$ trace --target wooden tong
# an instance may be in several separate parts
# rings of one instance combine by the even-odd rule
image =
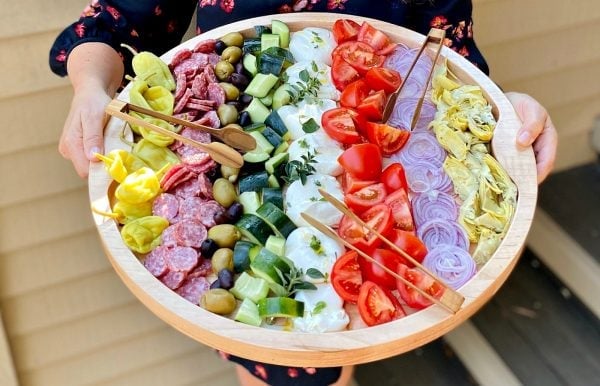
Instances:
[[[347,247],[355,251],[360,255],[372,263],[376,264],[388,273],[405,284],[418,292],[432,302],[441,306],[454,313],[458,311],[465,300],[463,296],[445,284],[442,280],[404,251],[386,238],[377,231],[368,225],[355,214],[342,202],[322,189],[318,190],[324,198],[344,214],[348,216],[358,224],[374,234],[378,237],[391,248],[441,284],[445,287],[443,294],[440,299],[435,298],[392,270],[385,266],[343,239],[333,230],[312,217],[303,213],[302,216],[307,222],[326,235],[341,242]]]
[[[126,112],[133,111],[144,114],[176,124],[207,132],[232,146],[242,150],[253,150],[256,146],[255,139],[247,133],[233,127],[227,127],[220,129],[215,129],[211,127],[200,125],[137,106],[114,98],[108,105],[105,110],[107,114],[114,116],[131,124],[138,125],[159,133],[200,149],[207,153],[217,162],[224,165],[236,168],[241,168],[244,162],[241,154],[230,146],[220,142],[202,143],[195,141],[131,115]]]
[[[425,48],[429,42],[437,43],[438,44],[435,55],[425,86],[419,99],[412,120],[410,130],[414,129],[419,118],[425,95],[433,73],[434,68],[442,48],[445,36],[445,31],[440,29],[432,28],[429,32],[425,40],[421,46],[408,71],[403,81],[397,90],[390,95],[386,104],[383,115],[382,122],[387,123],[396,103],[396,101],[413,69],[421,56]]]

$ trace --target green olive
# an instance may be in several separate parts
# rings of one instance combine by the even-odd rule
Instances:
[[[233,46],[242,47],[244,42],[244,38],[242,34],[238,32],[232,32],[225,35],[219,39],[223,42],[229,47]]]
[[[237,109],[233,106],[228,104],[222,104],[218,107],[217,112],[221,125],[225,126],[229,124],[237,122],[238,117],[238,113]]]
[[[216,225],[209,229],[208,234],[208,238],[213,239],[220,248],[233,248],[236,242],[241,238],[241,234],[237,227],[231,224],[220,224]],[[231,184],[228,180],[222,179],[224,181]]]
[[[242,50],[240,47],[234,46],[229,46],[222,52],[221,56],[221,60],[224,60],[229,62],[233,64],[239,62],[242,56]]]
[[[203,293],[199,300],[199,305],[208,311],[218,314],[222,315],[226,315],[231,313],[235,310],[237,303],[234,296],[228,291],[222,288],[214,288],[216,289],[211,289]]]
[[[226,100],[229,101],[237,100],[239,96],[240,92],[238,88],[232,84],[227,82],[222,82],[218,84],[223,88],[224,92],[225,90]]]
[[[224,207],[227,208],[237,200],[238,196],[235,187],[229,179],[225,178],[218,178],[213,184],[212,192],[215,200]]]
[[[213,255],[211,259],[212,269],[216,275],[222,269],[227,269],[233,271],[234,267],[233,256],[233,250],[229,248],[218,248]]]
[[[220,169],[222,177],[228,180],[232,183],[235,183],[237,180],[239,175],[240,169],[231,167],[225,165],[221,165]],[[227,125],[230,126],[232,125]]]
[[[222,60],[216,64],[215,69],[214,71],[216,76],[219,80],[223,81],[229,78],[230,75],[234,73],[235,69],[233,65],[230,62]]]

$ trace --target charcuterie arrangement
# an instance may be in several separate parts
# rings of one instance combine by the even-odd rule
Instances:
[[[244,324],[307,332],[327,332],[371,326],[396,320],[430,306],[433,302],[414,287],[439,300],[447,287],[459,291],[493,255],[510,226],[517,202],[517,188],[489,150],[496,121],[480,87],[462,83],[443,62],[436,63],[427,55],[419,56],[409,77],[405,78],[419,51],[394,42],[367,22],[339,19],[329,29],[310,27],[292,32],[285,23],[274,19],[269,26],[256,26],[253,37],[232,31],[218,39],[201,40],[194,48],[179,49],[167,64],[148,51],[135,54],[128,100],[131,104],[213,128],[235,127],[253,136],[257,147],[242,154],[244,165],[240,168],[220,165],[200,149],[134,123],[130,150],[117,149],[100,156],[115,184],[109,216],[118,221],[122,240],[155,278],[193,304]],[[378,236],[337,209],[320,192],[324,191],[342,202],[363,221],[439,278],[441,283],[382,242]],[[203,144],[216,140],[210,134],[132,111],[131,115]],[[336,231],[339,238],[373,258],[369,260],[308,224],[303,216],[308,215]],[[402,89],[388,122],[381,122],[387,100],[402,84]],[[413,129],[411,124],[422,92],[426,95]],[[435,70],[431,84],[427,81],[432,66]],[[389,274],[383,265],[404,279]]]

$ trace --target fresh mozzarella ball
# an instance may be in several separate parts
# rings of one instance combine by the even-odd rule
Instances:
[[[336,45],[332,32],[329,30],[321,28],[310,27],[293,33],[289,44],[289,49],[296,61],[308,61],[313,60],[321,62],[331,66],[332,61],[331,54]]]
[[[309,224],[301,217],[301,213],[305,212],[315,218],[323,224],[336,227],[339,223],[343,215],[340,211],[327,201],[321,200],[321,196],[318,190],[320,187],[343,202],[343,195],[341,186],[335,177],[328,175],[315,174],[307,177],[306,184],[302,184],[300,180],[295,181],[287,187],[285,194],[284,207],[289,218],[298,226],[308,226]]]
[[[312,100],[311,103],[304,101],[299,102],[297,106],[291,105],[287,105],[280,107],[277,111],[289,132],[291,140],[295,140],[306,134],[302,127],[304,123],[308,121],[312,118],[316,123],[317,125],[321,126],[321,118],[325,111],[333,109],[337,107],[336,102],[329,99]]]
[[[288,152],[290,161],[295,160],[302,161],[302,156],[307,156],[310,152],[314,157],[315,162],[313,165],[317,173],[326,175],[337,176],[343,172],[343,169],[337,160],[344,150],[339,142],[332,139],[321,129],[313,133],[306,134],[291,143]]]
[[[323,282],[324,278],[312,278],[306,274],[310,268],[316,269],[325,275],[330,275],[333,265],[339,256],[343,254],[345,250],[343,245],[337,241],[325,235],[312,227],[299,227],[288,235],[285,246],[285,256],[292,260],[297,268],[301,269],[305,274],[303,280],[315,283]]]
[[[336,293],[331,284],[317,284],[317,290],[304,290],[298,291],[295,297],[296,300],[304,302],[304,317],[293,318],[293,325],[295,330],[305,332],[322,332],[341,331],[345,329],[349,322],[349,317],[343,307],[343,301]]]
[[[318,87],[316,98],[325,99],[339,100],[341,94],[334,86],[331,75],[331,67],[322,62],[311,60],[307,61],[299,61],[288,68],[285,72],[287,79],[286,83],[293,85],[303,84],[305,86],[308,84],[301,78],[300,73],[305,70],[309,76],[317,79],[320,84]]]

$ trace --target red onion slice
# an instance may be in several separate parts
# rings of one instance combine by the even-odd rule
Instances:
[[[409,188],[413,193],[427,193],[435,191],[450,192],[453,187],[452,182],[443,169],[441,163],[436,160],[420,160],[415,162],[403,164],[405,168],[406,175]]]
[[[384,62],[384,67],[389,68],[394,68],[398,66],[398,62],[404,61],[406,59],[402,59],[407,53],[411,49],[402,43],[398,43],[396,47],[386,58]]]
[[[464,229],[455,221],[433,218],[417,228],[417,235],[425,244],[428,250],[431,250],[440,245],[453,245],[468,251],[469,247],[469,242],[468,237]]]
[[[458,209],[454,197],[449,194],[443,192],[439,192],[436,194],[418,194],[412,201],[413,217],[418,228],[431,219],[436,219],[452,221],[456,221],[458,214]]]
[[[399,97],[391,114],[388,123],[393,126],[398,128],[409,129],[415,112],[418,101],[418,98],[413,97],[409,98]],[[436,111],[436,106],[430,101],[426,99],[423,103],[420,114],[415,127],[413,131],[427,131],[430,124],[434,119]]]
[[[428,161],[437,165],[442,165],[446,157],[446,153],[439,143],[434,135],[429,132],[412,132],[406,144],[402,149],[391,156],[392,159],[399,162],[405,166],[409,166],[420,161]]]
[[[468,252],[455,246],[449,245],[442,245],[429,251],[423,262],[424,266],[441,279],[450,287],[457,290],[469,281],[475,274],[477,270],[475,262]]]

